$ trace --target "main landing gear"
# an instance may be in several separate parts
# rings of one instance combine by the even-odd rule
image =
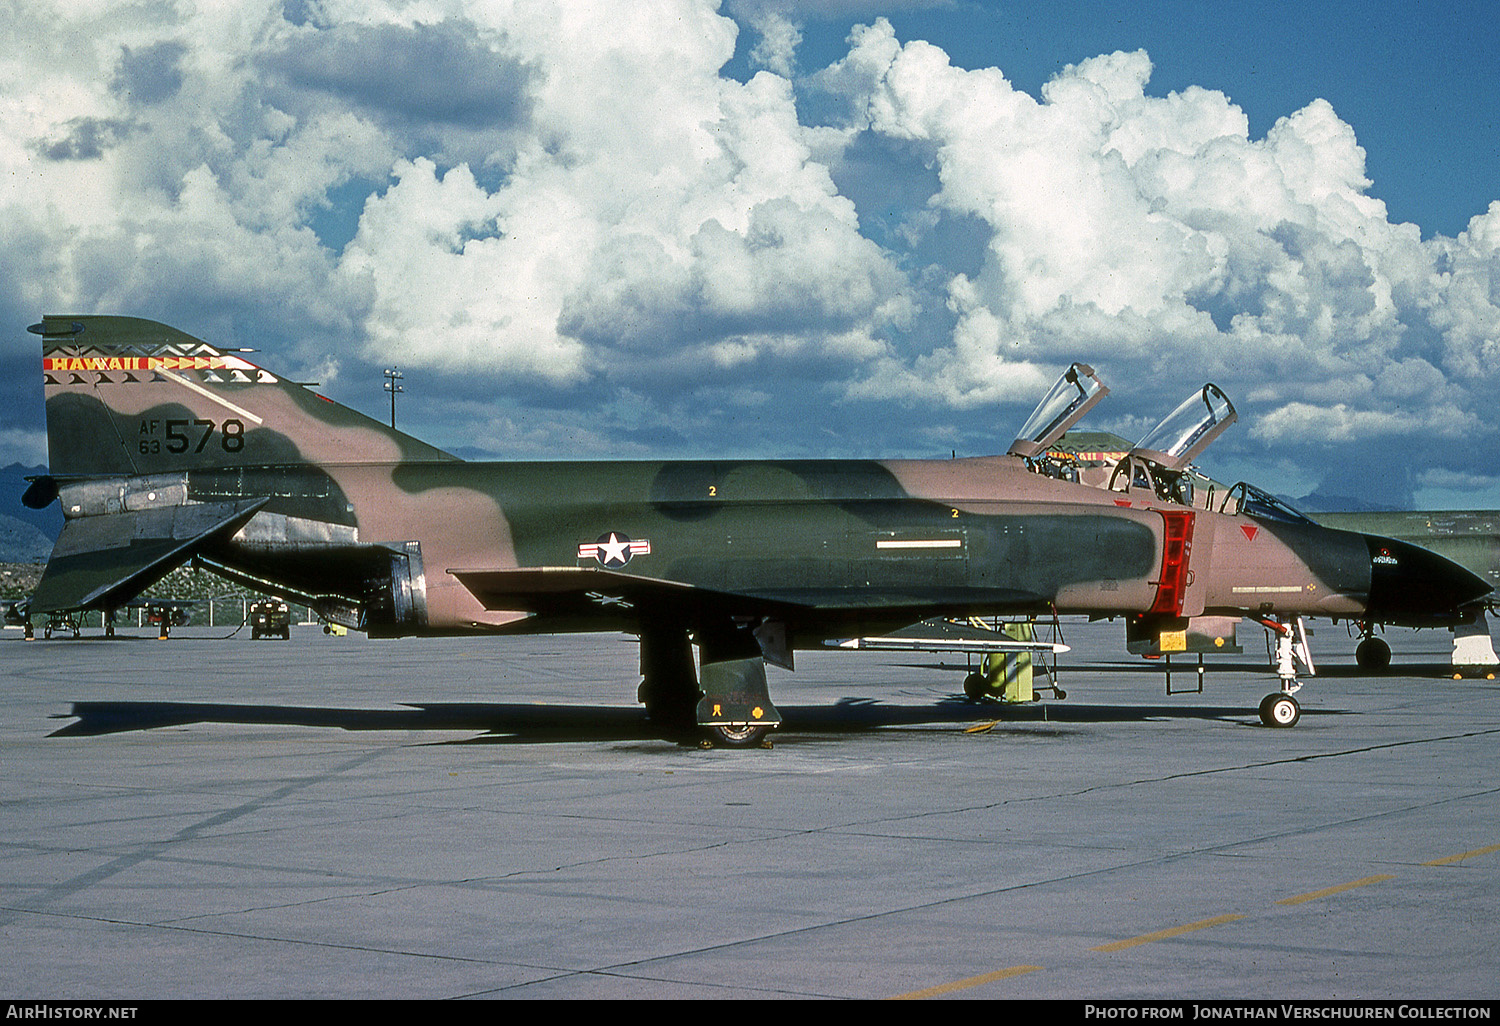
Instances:
[[[1300,617],[1288,622],[1272,618],[1260,619],[1261,624],[1270,631],[1275,639],[1277,672],[1281,682],[1281,691],[1266,696],[1259,705],[1259,713],[1262,723],[1269,727],[1285,728],[1294,726],[1300,720],[1301,708],[1294,695],[1302,686],[1296,676],[1296,662],[1300,661],[1310,673],[1315,673],[1302,619]]]
[[[647,717],[668,736],[682,741],[697,736],[706,747],[744,748],[770,747],[769,732],[782,721],[768,694],[764,657],[751,629],[732,624],[721,631],[699,631],[701,678],[694,671],[692,643],[686,630],[647,631],[640,636],[642,681],[637,696],[646,707]]]

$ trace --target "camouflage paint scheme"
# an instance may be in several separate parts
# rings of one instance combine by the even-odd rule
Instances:
[[[30,330],[41,335],[51,467],[26,495],[30,505],[60,499],[66,522],[31,609],[116,608],[190,557],[241,581],[307,602],[331,620],[383,636],[468,632],[627,631],[641,636],[646,705],[681,710],[692,670],[689,638],[701,649],[704,685],[725,666],[731,686],[764,695],[764,657],[790,666],[792,650],[944,616],[1074,613],[1148,616],[1169,624],[1193,615],[1333,616],[1392,623],[1451,621],[1489,586],[1452,564],[1401,542],[1303,524],[1280,524],[1175,505],[1150,494],[1112,492],[1031,472],[1027,460],[1011,456],[925,461],[465,462],[180,331],[144,319],[51,315]]]

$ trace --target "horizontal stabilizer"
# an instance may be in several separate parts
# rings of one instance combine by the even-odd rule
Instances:
[[[32,612],[43,613],[65,610],[118,608],[189,558],[197,547],[212,537],[238,531],[269,499],[259,498],[244,501],[187,505],[77,518],[66,523],[32,599]]]

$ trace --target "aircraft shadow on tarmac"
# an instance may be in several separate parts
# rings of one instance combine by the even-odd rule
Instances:
[[[483,731],[480,736],[449,743],[555,743],[589,741],[697,740],[672,735],[647,719],[644,710],[612,707],[513,703],[417,703],[386,710],[289,706],[135,701],[73,703],[71,712],[54,717],[78,720],[52,733],[50,737],[85,737],[197,724],[276,725],[386,731]],[[1153,719],[1213,719],[1258,726],[1257,714],[1249,703],[1233,706],[1192,704],[1109,705],[1047,701],[1013,705],[945,698],[928,705],[895,705],[862,698],[845,698],[829,705],[780,706],[783,722],[775,737],[868,733],[883,729],[951,724],[958,730],[988,724],[1003,732],[1011,724],[1028,724],[1026,732],[1035,733],[1037,723],[1065,731],[1068,724],[1141,721]]]

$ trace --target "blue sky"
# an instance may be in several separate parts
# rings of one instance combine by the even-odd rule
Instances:
[[[1251,136],[1262,137],[1276,120],[1318,98],[1326,99],[1355,132],[1366,153],[1372,194],[1386,200],[1393,220],[1418,223],[1425,233],[1455,235],[1500,195],[1500,62],[1494,58],[1500,35],[1494,4],[1479,0],[1444,3],[1323,0],[1298,6],[1267,0],[1226,3],[1153,3],[1058,0],[1047,3],[958,3],[890,14],[899,36],[935,41],[962,68],[999,66],[1018,87],[1034,94],[1066,65],[1100,53],[1145,48],[1154,63],[1150,92],[1160,94],[1196,85],[1223,91],[1249,115]],[[849,18],[809,20],[801,53],[806,67],[830,62],[841,56]]]
[[[0,309],[15,339],[5,350],[0,462],[45,460],[34,338],[22,330],[46,312],[111,312],[156,318],[218,343],[258,347],[263,362],[375,416],[384,416],[381,368],[403,369],[402,427],[469,458],[912,456],[1002,451],[1052,378],[1074,358],[1095,364],[1114,392],[1086,424],[1136,438],[1206,379],[1234,398],[1242,419],[1201,461],[1215,477],[1246,477],[1287,495],[1451,508],[1500,507],[1500,437],[1491,401],[1500,376],[1500,83],[1493,12],[1483,3],[1045,3],[704,0],[375,3],[317,0],[114,7],[58,0],[7,10],[9,51],[0,58]]]

